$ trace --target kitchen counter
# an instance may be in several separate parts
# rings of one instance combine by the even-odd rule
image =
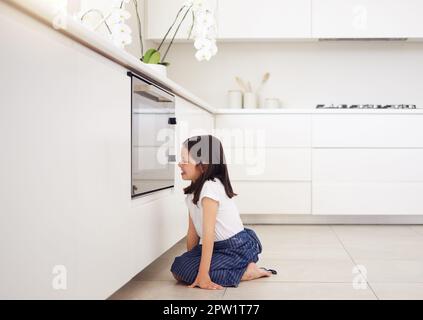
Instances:
[[[219,115],[220,114],[408,114],[423,114],[423,108],[411,109],[329,109],[297,108],[289,108],[267,109],[249,109],[222,108],[218,109],[215,109],[214,113]]]
[[[134,56],[117,47],[99,34],[89,30],[80,24],[71,17],[66,17],[60,24],[65,26],[64,28],[54,29],[53,22],[57,16],[57,12],[50,6],[39,0],[5,0],[5,2],[39,20],[50,27],[80,43],[98,53],[112,60],[133,72],[141,75],[165,87],[173,93],[182,97],[209,112],[214,113],[215,109],[170,79],[157,73]]]

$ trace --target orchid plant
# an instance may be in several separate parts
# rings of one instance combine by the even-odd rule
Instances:
[[[111,8],[106,14],[100,10],[93,8],[85,11],[81,11],[77,16],[83,25],[96,32],[102,25],[106,29],[105,33],[110,40],[118,47],[122,48],[132,43],[132,33],[131,28],[125,23],[132,15],[124,8],[128,3],[132,1],[137,17],[138,29],[141,51],[141,59],[144,63],[169,65],[165,60],[183,23],[188,15],[192,15],[192,24],[189,29],[188,39],[193,38],[196,51],[195,57],[200,61],[205,60],[210,60],[217,52],[216,37],[217,33],[214,13],[207,0],[189,0],[185,2],[179,10],[173,22],[160,43],[157,48],[150,48],[144,53],[144,49],[142,35],[142,25],[138,7],[138,0],[111,0]],[[173,31],[172,37],[163,55],[160,53],[163,48],[165,43],[172,31]]]
[[[105,14],[101,10],[93,8],[86,11],[82,11],[77,14],[77,19],[79,19],[83,25],[96,32],[101,26],[105,26],[106,30],[106,36],[118,47],[122,48],[132,43],[132,32],[130,27],[125,23],[132,15],[125,9],[125,5],[127,5],[130,0],[111,0],[111,9]]]
[[[153,63],[157,64],[168,65],[169,63],[165,61],[170,49],[179,30],[188,15],[191,14],[192,18],[192,24],[189,29],[188,39],[194,38],[194,46],[197,51],[195,55],[196,59],[200,61],[205,60],[210,60],[217,52],[216,38],[217,32],[215,19],[213,11],[207,0],[188,0],[182,5],[169,29],[167,31],[158,47],[149,49],[141,59],[144,63]],[[160,51],[172,30],[174,30],[172,37],[162,58],[160,52]]]

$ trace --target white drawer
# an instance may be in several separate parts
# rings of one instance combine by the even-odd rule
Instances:
[[[318,215],[415,215],[421,215],[423,212],[423,183],[355,183],[313,183],[312,189],[313,197],[312,204],[313,214]]]
[[[307,182],[248,182],[232,181],[233,190],[239,195],[234,198],[241,214],[311,214],[311,183]]]
[[[395,181],[402,182],[406,181],[423,182],[423,149],[313,149],[312,154],[313,161],[312,168],[312,180],[318,182],[339,182],[353,181],[357,182],[364,181],[394,182]]]
[[[231,180],[237,181],[311,181],[311,148],[237,148],[235,149],[226,149],[225,153],[228,164],[228,168]]]
[[[315,114],[312,118],[312,143],[313,147],[396,147],[400,148],[415,147],[423,147],[423,115],[416,114],[412,115],[401,114],[387,115],[375,114],[359,115],[353,114],[339,115],[331,115]]]
[[[247,115],[216,115],[216,135],[221,139],[225,149],[239,147],[259,147],[263,148],[272,147],[311,147],[311,115],[265,115],[249,114]]]

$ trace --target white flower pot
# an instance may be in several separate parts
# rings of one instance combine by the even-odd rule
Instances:
[[[167,67],[165,65],[157,64],[147,64],[149,63],[145,64],[145,65],[152,69],[157,73],[164,77],[167,77]]]

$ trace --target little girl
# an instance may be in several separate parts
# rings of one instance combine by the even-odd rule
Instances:
[[[179,166],[182,170],[181,175],[184,180],[191,180],[191,184],[183,190],[186,195],[186,201],[189,211],[189,225],[187,235],[187,252],[176,258],[171,266],[171,270],[176,280],[190,284],[189,288],[198,287],[205,289],[222,289],[222,287],[237,287],[241,280],[251,280],[276,274],[275,270],[260,268],[256,265],[258,254],[262,252],[262,246],[254,231],[244,227],[237,208],[232,198],[236,195],[233,191],[229,178],[225,157],[221,143],[216,137],[210,135],[190,137],[183,144]]]

